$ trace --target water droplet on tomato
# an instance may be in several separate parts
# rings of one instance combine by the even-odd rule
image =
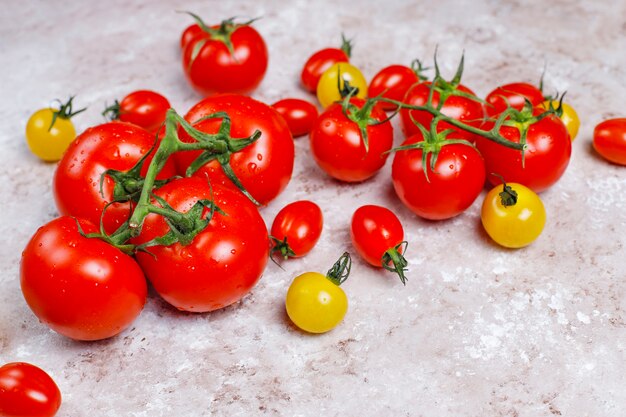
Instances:
[[[263,157],[263,155],[261,154],[257,154],[257,159],[260,161],[262,161]]]
[[[452,171],[454,169],[454,165],[452,164],[450,164],[449,167]]]
[[[230,253],[231,251],[231,254],[235,255],[233,254],[236,254],[236,250],[235,249],[231,249]]]
[[[249,163],[248,165],[248,169],[252,172],[256,171],[257,167],[256,163]]]

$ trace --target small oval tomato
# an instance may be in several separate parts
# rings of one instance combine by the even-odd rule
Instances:
[[[335,327],[343,320],[348,308],[348,298],[339,285],[346,279],[349,274],[351,262],[350,256],[346,251],[326,275],[316,272],[307,272],[296,277],[292,282],[287,292],[285,305],[288,316],[295,325],[301,329],[311,333],[323,333],[329,331]]]
[[[271,238],[274,243],[272,253],[278,252],[285,259],[291,257],[302,257],[312,250],[319,238],[321,234],[323,226],[323,217],[322,212],[318,205],[308,200],[301,200],[289,204],[282,208],[274,219],[271,229]]]
[[[139,126],[154,134],[156,134],[159,129],[163,124],[166,116],[166,112],[171,106],[168,100],[163,96],[156,92],[148,90],[139,90],[131,93],[124,97],[121,102],[117,102],[104,110],[103,115],[108,116],[110,120],[118,120]]]
[[[621,165],[626,165],[626,118],[616,118],[606,120],[600,123],[594,128],[593,141],[593,147],[602,157],[611,162]]]
[[[485,109],[488,117],[494,117],[506,110],[509,106],[519,111],[524,107],[526,100],[530,101],[533,107],[539,105],[544,101],[544,97],[542,91],[533,85],[528,83],[518,82],[520,83],[511,83],[498,87],[487,95]]]
[[[53,417],[57,412],[61,404],[62,399],[60,390],[52,378],[43,370],[31,364],[22,362],[4,364],[0,369],[0,415],[4,417]]]
[[[99,340],[114,336],[129,326],[143,309],[147,293],[146,281],[142,272],[135,260],[115,247],[99,239],[83,237],[78,228],[78,223],[85,234],[98,232],[98,228],[92,222],[67,216],[63,216],[49,222],[37,231],[28,243],[22,254],[21,263],[21,287],[25,300],[38,319],[58,333],[76,340]]]
[[[301,81],[306,90],[313,93],[316,92],[318,83],[321,76],[324,72],[334,64],[340,62],[348,62],[350,57],[351,45],[349,41],[344,38],[343,43],[341,48],[326,48],[318,51],[308,58],[301,72]]]
[[[353,245],[361,256],[371,265],[377,267],[383,267],[398,274],[402,282],[407,282],[404,274],[407,263],[402,255],[404,242],[404,231],[402,225],[396,215],[390,210],[384,207],[375,205],[365,205],[357,209],[352,216],[351,227],[351,238]]]
[[[562,101],[561,105],[562,109],[562,113],[559,117],[566,127],[568,131],[571,140],[573,141],[576,137],[578,133],[580,125],[580,120],[578,115],[574,108],[570,105]],[[555,109],[559,107],[559,100],[553,100],[551,101],[544,101],[541,105],[542,108],[546,110],[550,109],[550,106]]]
[[[285,120],[293,137],[297,137],[309,134],[318,116],[318,111],[316,106],[309,102],[304,100],[292,98],[286,98],[271,105]]]
[[[397,101],[402,101],[410,87],[421,80],[415,70],[403,65],[391,65],[380,70],[372,79],[369,85],[368,92],[368,97],[376,97],[380,96]],[[394,104],[390,103],[381,102],[382,108],[387,111],[394,110],[398,107]]]
[[[203,32],[188,40],[183,50],[182,59],[184,71],[193,88],[201,94],[207,97],[217,93],[229,93],[246,94],[254,90],[263,80],[268,64],[268,53],[264,38],[248,22],[243,24],[235,23],[233,19],[224,20],[220,25],[208,27],[198,19],[196,20]]]
[[[384,165],[388,156],[386,152],[391,149],[393,142],[393,129],[389,121],[383,122],[387,117],[386,113],[377,105],[371,107],[371,103],[359,98],[351,98],[347,117],[340,102],[333,104],[320,115],[310,135],[310,143],[312,154],[319,166],[329,175],[338,180],[349,182],[361,182],[375,175]],[[383,123],[367,125],[366,129],[368,146],[366,147],[364,138],[358,124],[349,117],[359,117],[376,120]],[[358,115],[367,105],[372,112],[368,115]]]
[[[540,235],[544,227],[546,219],[546,213],[542,202],[538,195],[530,189],[520,184],[514,183],[508,183],[501,186],[496,186],[488,192],[483,202],[481,213],[481,221],[487,233],[496,243],[509,248],[519,248],[529,245]]]
[[[321,76],[317,86],[317,97],[322,107],[326,108],[335,102],[342,100],[342,92],[345,87],[346,80],[350,87],[359,89],[353,97],[364,98],[367,96],[367,83],[364,76],[358,68],[348,63],[336,63],[327,69]]]
[[[70,97],[67,103],[61,105],[59,109],[46,108],[36,111],[29,119],[26,125],[26,130],[25,135],[27,144],[32,153],[41,159],[48,162],[58,161],[63,155],[68,146],[76,138],[76,132],[73,124],[71,118],[86,109],[75,111],[72,110],[72,102],[74,97]]]

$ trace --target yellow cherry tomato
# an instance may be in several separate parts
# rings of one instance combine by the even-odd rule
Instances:
[[[365,98],[367,94],[368,86],[364,76],[358,68],[351,64],[345,62],[341,62],[333,65],[322,74],[317,85],[317,96],[322,107],[326,108],[331,104],[342,99],[341,91],[345,89],[345,80],[350,87],[356,87],[359,91],[353,96],[361,98]]]
[[[311,333],[324,333],[336,327],[343,320],[348,308],[348,302],[346,294],[339,285],[346,279],[349,273],[351,260],[349,255],[346,251],[326,275],[316,272],[308,272],[295,277],[288,290],[285,303],[288,316],[295,325],[301,329]]]
[[[496,186],[489,191],[482,205],[481,216],[482,223],[486,231],[493,240],[504,247],[513,248],[519,248],[529,245],[540,235],[544,227],[546,219],[546,213],[542,201],[536,193],[523,185],[516,183],[510,183]]]
[[[568,104],[563,102],[562,107],[563,112],[560,118],[565,125],[572,141],[574,140],[578,133],[580,125],[580,120],[578,115],[574,108]],[[551,105],[556,109],[560,103],[556,100],[550,101],[544,101],[542,104],[545,109],[549,109],[550,105]]]
[[[59,110],[49,108],[41,109],[35,112],[29,119],[26,125],[26,130],[25,135],[27,144],[32,153],[44,161],[54,162],[60,160],[63,154],[69,145],[76,137],[76,133],[71,117],[85,110],[85,108],[72,113],[72,96],[67,103],[61,105]]]

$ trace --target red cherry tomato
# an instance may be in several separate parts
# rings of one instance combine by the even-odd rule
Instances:
[[[198,24],[192,24],[186,28],[181,36],[180,43],[180,47],[182,51],[192,40],[193,40],[197,37],[201,36],[204,32]]]
[[[373,97],[382,96],[382,97],[398,101],[402,101],[410,87],[420,81],[419,77],[413,69],[403,65],[392,65],[384,68],[375,75],[371,81],[368,90],[368,96]],[[391,103],[380,102],[382,107],[385,111],[394,110],[398,107]]]
[[[56,205],[60,213],[86,219],[95,224],[99,224],[103,209],[107,203],[113,200],[115,181],[109,176],[105,176],[100,194],[100,176],[108,169],[128,171],[153,147],[155,138],[145,130],[134,125],[121,122],[111,122],[87,129],[72,142],[56,168],[53,183],[53,189]],[[131,205],[128,201],[111,204],[107,209],[103,220],[105,231],[112,234],[130,216]],[[176,166],[169,160],[156,178],[164,179],[176,176]],[[151,158],[149,156],[140,174],[144,176]]]
[[[525,106],[525,100],[529,100],[534,107],[540,105],[545,99],[541,90],[529,83],[512,83],[498,87],[487,95],[486,100],[487,104],[485,107],[486,112],[489,117],[493,117],[498,115],[504,111],[509,106],[519,111]]]
[[[187,245],[176,243],[166,246],[161,245],[149,247],[150,253],[137,252],[137,260],[158,293],[169,303],[180,310],[195,312],[206,312],[222,308],[238,301],[249,292],[258,281],[266,266],[269,254],[269,240],[266,226],[255,205],[237,190],[216,185],[211,186],[205,178],[191,177],[174,180],[154,192],[177,211],[188,212],[199,199],[212,200],[225,214],[216,210],[208,225]],[[145,219],[141,233],[132,243],[144,243],[167,233],[170,229],[162,216],[151,214]],[[204,218],[209,213],[209,209],[204,209]]]
[[[593,147],[599,154],[607,160],[616,164],[622,165],[626,165],[626,118],[616,118],[603,121],[596,126],[594,130],[593,141]]]
[[[304,100],[292,98],[287,98],[274,103],[272,106],[285,120],[293,137],[297,137],[309,134],[313,127],[318,116],[318,111],[316,106],[309,102]]]
[[[97,238],[87,238],[80,234],[75,217],[64,216],[53,220],[40,228],[31,239],[22,253],[21,266],[21,287],[25,300],[38,319],[60,334],[76,340],[99,340],[114,336],[129,326],[143,309],[147,293],[146,282],[143,273],[134,259],[113,246]],[[98,232],[98,227],[80,218],[79,222],[83,232],[87,234]]]
[[[425,174],[422,162],[422,149],[401,150],[395,153],[392,168],[392,178],[395,191],[403,203],[412,211],[419,216],[427,219],[436,220],[447,219],[458,215],[467,209],[475,200],[483,189],[486,174],[484,161],[480,154],[474,147],[461,144],[448,144],[442,146],[437,158],[434,170],[430,168],[432,153],[426,158],[428,179]],[[422,142],[424,137],[419,133],[406,139],[402,146]]]
[[[4,364],[0,369],[0,415],[4,417],[51,417],[55,416],[61,404],[62,399],[60,390],[52,378],[43,370],[31,364],[22,362]]]
[[[526,140],[527,147],[523,161],[521,152],[498,144],[482,137],[477,137],[476,146],[484,157],[487,172],[501,175],[507,182],[520,183],[538,193],[547,189],[557,182],[567,168],[571,154],[571,142],[568,131],[562,121],[555,115],[550,115],[531,125],[528,129]],[[515,143],[520,143],[520,133],[517,127],[511,126],[502,126],[499,133],[506,139]],[[488,180],[494,187],[502,182],[497,176],[489,175]],[[489,129],[493,126],[493,122],[487,122],[484,129]],[[535,108],[534,113],[538,114],[546,110]]]
[[[301,72],[301,81],[306,90],[312,93],[315,93],[317,89],[317,85],[322,74],[334,64],[340,62],[349,62],[349,56],[344,50],[337,48],[326,48],[316,52],[308,58]]]
[[[406,261],[402,256],[404,240],[404,231],[402,225],[396,215],[390,210],[384,207],[375,205],[366,205],[359,208],[353,213],[351,224],[351,240],[358,253],[372,266],[380,267],[397,272],[404,284],[406,279],[404,273]]]
[[[289,257],[302,257],[311,251],[319,239],[323,226],[323,217],[322,212],[318,205],[308,200],[304,200],[291,203],[282,208],[274,219],[271,229],[271,237],[274,243],[272,253],[278,253],[286,259]]]
[[[139,126],[154,134],[157,133],[158,129],[163,125],[167,111],[171,106],[168,100],[160,94],[149,90],[139,90],[131,93],[124,97],[122,101],[106,109],[105,114],[109,114],[112,120],[118,120]]]
[[[479,129],[482,125],[484,120],[484,113],[483,106],[478,99],[474,100],[466,97],[452,95],[447,98],[441,109],[444,115],[464,122]],[[429,130],[433,116],[428,111],[403,109],[400,111],[402,128],[406,137],[420,133],[419,129],[412,120],[413,119]],[[413,85],[407,92],[403,102],[410,105],[415,105],[422,106],[426,104],[430,93],[430,81]],[[460,130],[449,124],[444,122],[438,122],[437,131],[441,131],[452,128],[458,132],[458,138],[474,142],[475,138],[473,134]],[[475,95],[471,90],[463,85],[458,85],[456,89],[466,94]],[[436,108],[439,104],[439,92],[435,91],[433,95],[432,103]]]
[[[385,152],[391,149],[393,141],[393,128],[388,121],[383,123],[367,126],[369,148],[367,151],[358,125],[344,114],[341,103],[333,103],[319,117],[310,135],[310,143],[312,154],[318,164],[327,174],[339,180],[349,182],[358,182],[366,180],[378,172],[384,165],[388,156]],[[376,104],[371,110],[371,118],[382,122],[387,117],[385,112]],[[366,102],[359,98],[353,98],[349,101],[358,109],[362,109]],[[352,114],[356,110],[349,110]]]
[[[265,42],[261,35],[248,23],[244,24],[235,24],[232,19],[211,27],[187,41],[183,51],[182,60],[184,72],[193,88],[204,96],[210,96],[217,93],[229,93],[246,94],[254,90],[260,83],[264,77],[268,63],[268,54]]]

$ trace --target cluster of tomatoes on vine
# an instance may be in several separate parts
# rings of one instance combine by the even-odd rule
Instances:
[[[261,82],[267,69],[268,53],[263,37],[250,24],[229,19],[211,27],[191,13],[196,22],[184,31],[180,41],[183,70],[193,88],[205,97],[181,117],[161,94],[145,90],[134,92],[102,112],[112,121],[89,128],[76,137],[70,118],[81,112],[72,110],[72,98],[55,109],[38,110],[27,123],[26,140],[33,153],[47,161],[59,161],[53,179],[54,200],[61,216],[41,227],[26,246],[21,260],[21,286],[26,302],[40,321],[64,336],[78,340],[98,340],[114,336],[128,327],[143,309],[147,295],[146,278],[165,301],[181,311],[206,312],[225,307],[243,298],[259,280],[269,259],[305,256],[318,241],[323,225],[322,209],[312,201],[295,201],[277,214],[269,233],[257,209],[276,198],[290,182],[294,163],[294,137],[309,135],[311,154],[323,172],[340,181],[359,184],[373,177],[393,153],[392,182],[399,199],[416,215],[436,221],[458,216],[477,199],[487,181],[494,186],[483,202],[481,217],[487,233],[502,246],[521,247],[531,243],[542,231],[546,214],[537,193],[550,188],[566,170],[579,122],[574,110],[560,99],[546,99],[540,88],[523,82],[500,86],[482,100],[461,83],[463,59],[453,79],[443,80],[435,59],[435,76],[429,81],[420,62],[383,68],[369,83],[350,61],[351,43],[344,38],[342,48],[327,48],[314,53],[302,67],[302,87],[316,94],[323,111],[309,101],[289,98],[269,106],[248,96]],[[286,313],[299,328],[312,333],[328,332],[343,319],[349,304],[341,285],[351,270],[351,256],[345,251],[327,273],[308,272],[295,278],[286,293]],[[395,214],[384,206],[366,205],[355,210],[350,227],[353,246],[369,264],[395,272],[405,284],[407,268],[403,227]],[[25,364],[10,364],[0,369],[0,415],[55,415],[61,395],[45,381],[48,409],[28,414],[31,402],[22,391],[1,388],[31,371]],[[399,114],[406,141],[394,149],[391,118]],[[600,153],[612,147],[614,135],[600,135]]]

